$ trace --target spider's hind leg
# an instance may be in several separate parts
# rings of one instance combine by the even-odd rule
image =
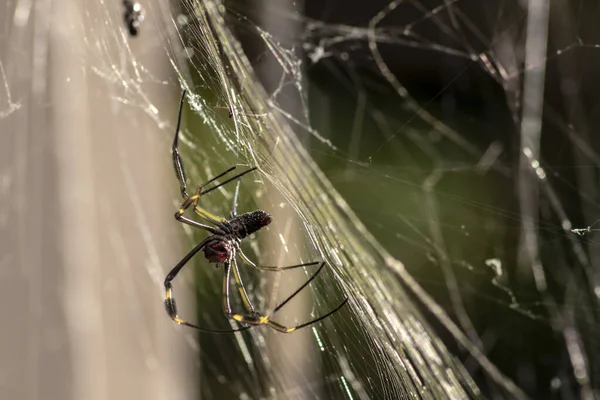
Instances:
[[[263,325],[267,325],[273,329],[283,333],[290,333],[321,321],[332,315],[343,307],[347,303],[348,299],[346,299],[335,308],[324,315],[307,322],[298,325],[293,327],[288,327],[272,320],[271,317],[283,307],[311,283],[322,270],[324,268],[325,262],[321,262],[319,269],[313,273],[309,279],[274,309],[271,315],[264,315],[254,312],[247,314],[229,314],[228,316],[238,322],[256,326]]]
[[[174,322],[205,332],[214,333],[225,333],[236,332],[248,329],[250,327],[246,326],[233,329],[225,330],[220,330],[205,328],[199,326],[191,323],[179,317],[173,289],[172,282],[181,270],[190,260],[193,256],[204,248],[211,238],[207,238],[194,247],[167,275],[164,280],[165,296],[164,304],[166,312]]]
[[[284,333],[289,333],[316,323],[325,319],[339,310],[347,303],[348,299],[346,298],[345,300],[332,310],[325,314],[312,320],[290,328],[284,326],[274,321],[268,319],[265,323],[274,329]],[[302,285],[275,308],[271,314],[271,316],[278,312],[282,308],[305,288],[315,279],[325,266],[325,262],[323,261],[318,268],[303,285]]]

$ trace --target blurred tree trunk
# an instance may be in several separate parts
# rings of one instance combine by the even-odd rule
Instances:
[[[126,82],[137,83],[131,58],[138,58],[156,77],[167,78],[171,69],[162,45],[157,42],[160,16],[154,15],[169,5],[145,1],[146,19],[137,38],[127,38],[130,48],[123,45],[122,1],[101,4],[95,1],[42,0],[0,3],[0,60],[0,243],[2,291],[1,304],[4,325],[0,332],[0,399],[189,399],[194,397],[192,364],[197,354],[184,342],[189,339],[166,318],[161,302],[161,283],[164,271],[177,260],[178,226],[172,220],[171,192],[164,189],[171,181],[169,142],[148,107],[174,112],[158,117],[164,121],[175,116],[177,99],[164,95],[165,85],[129,86],[126,98],[130,103],[119,102]]]

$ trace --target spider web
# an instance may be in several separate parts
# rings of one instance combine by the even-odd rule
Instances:
[[[3,335],[0,381],[9,398],[192,398],[388,399],[407,398],[594,398],[598,393],[595,332],[598,318],[598,278],[594,239],[598,220],[596,171],[598,160],[593,133],[595,97],[593,73],[599,40],[588,4],[559,4],[454,0],[355,2],[239,2],[187,1],[181,4],[143,1],[144,19],[135,38],[128,35],[121,2],[11,1],[0,7],[4,27],[0,32],[0,126],[3,139],[0,176],[3,280],[7,285],[2,313],[15,323]],[[330,318],[286,336],[262,327],[227,335],[201,334],[171,323],[161,306],[163,276],[207,233],[175,222],[171,217],[181,203],[171,166],[170,147],[175,128],[178,96],[188,89],[180,145],[190,189],[233,165],[259,167],[241,181],[238,212],[264,208],[274,216],[272,225],[244,241],[244,253],[262,265],[286,265],[322,260],[328,265],[312,283],[272,318],[290,327],[324,315],[347,298],[349,303]],[[222,272],[198,255],[174,282],[182,317],[212,330],[237,327],[221,314]],[[240,263],[243,280],[257,309],[267,314],[309,277],[315,268],[280,273],[254,272]],[[229,184],[202,199],[201,205],[214,214],[229,216],[236,184]],[[236,295],[234,308],[244,310]]]

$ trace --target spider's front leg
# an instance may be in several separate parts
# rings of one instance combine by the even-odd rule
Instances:
[[[200,197],[207,194],[216,189],[232,181],[237,180],[252,171],[256,170],[256,167],[244,171],[228,179],[221,183],[216,184],[207,189],[205,187],[237,168],[234,166],[198,186],[194,195],[188,196],[185,187],[185,181],[183,184],[182,194],[184,197],[184,201],[175,215],[176,219],[182,222],[188,223],[187,218],[183,217],[183,215],[188,208],[192,207],[195,213],[207,221],[217,225],[227,221],[227,219],[213,214],[198,205]],[[181,176],[178,169],[175,169],[181,184],[183,177],[183,164],[181,160],[177,161],[174,161],[174,165],[181,167]],[[173,151],[174,157],[180,158],[177,152]],[[231,213],[235,213],[235,209]]]
[[[195,213],[202,217],[206,221],[214,224],[218,224],[226,221],[226,219],[215,215],[197,205],[201,196],[210,192],[256,169],[256,168],[249,169],[207,189],[205,187],[234,170],[236,167],[234,166],[221,173],[198,186],[194,195],[189,196],[187,192],[186,175],[183,161],[178,150],[178,141],[181,124],[183,106],[185,99],[186,92],[184,89],[180,102],[176,130],[172,145],[172,155],[173,167],[180,186],[180,192],[183,199],[180,209],[176,212],[175,217],[178,221],[200,228],[207,229],[206,225],[194,221],[183,216],[183,215],[188,208],[192,207]]]
[[[184,216],[184,214],[188,208],[192,207],[195,213],[201,217],[208,222],[212,223],[217,225],[226,221],[228,221],[225,218],[217,216],[198,206],[198,202],[202,194],[202,186],[199,186],[195,194],[187,198],[181,205],[179,210],[175,214],[175,219],[181,222],[189,223],[190,219]],[[207,230],[207,226],[196,222],[194,226],[201,225],[199,226]]]
[[[222,222],[223,218],[218,217],[211,214],[197,206],[199,198],[203,193],[201,188],[233,170],[234,166],[223,173],[218,175],[202,185],[198,186],[196,192],[193,196],[189,196],[187,192],[186,175],[183,161],[179,153],[178,146],[178,139],[180,130],[183,106],[185,100],[186,90],[184,90],[181,97],[178,115],[177,125],[172,145],[172,155],[173,167],[180,186],[180,192],[183,199],[184,200],[179,209],[175,214],[175,218],[181,222],[196,227],[208,230],[214,233],[211,227],[190,219],[183,215],[188,208],[193,206],[193,209],[207,221],[213,223],[217,223]]]

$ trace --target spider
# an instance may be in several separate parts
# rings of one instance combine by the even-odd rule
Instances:
[[[241,177],[255,170],[256,167],[244,171],[208,188],[207,186],[234,170],[235,166],[199,185],[193,195],[188,196],[183,161],[178,152],[178,138],[182,112],[186,91],[184,90],[180,102],[177,126],[172,148],[173,165],[178,180],[183,201],[180,208],[174,215],[177,220],[188,225],[208,231],[211,235],[197,245],[169,272],[164,281],[165,293],[165,308],[171,319],[177,323],[206,332],[215,333],[237,332],[248,329],[253,326],[266,325],[279,332],[289,333],[316,323],[328,317],[346,305],[347,298],[335,308],[324,315],[293,327],[286,327],[270,318],[313,281],[325,266],[325,262],[312,262],[282,267],[256,265],[241,251],[240,244],[243,239],[271,223],[272,217],[266,211],[257,210],[237,215],[237,202]],[[172,281],[193,256],[202,250],[208,261],[224,268],[222,308],[226,317],[247,325],[236,329],[226,330],[219,330],[204,328],[191,323],[178,316],[175,298],[173,297]],[[257,311],[250,299],[240,276],[237,260],[238,256],[245,263],[253,269],[265,271],[283,271],[296,268],[319,265],[318,269],[309,277],[307,281],[281,303],[275,307],[269,316]],[[229,220],[215,215],[197,205],[201,197],[234,180],[237,180],[232,209]],[[230,277],[232,271],[245,310],[242,314],[233,312],[230,300]],[[203,221],[203,223],[187,218],[184,214],[190,207]]]

